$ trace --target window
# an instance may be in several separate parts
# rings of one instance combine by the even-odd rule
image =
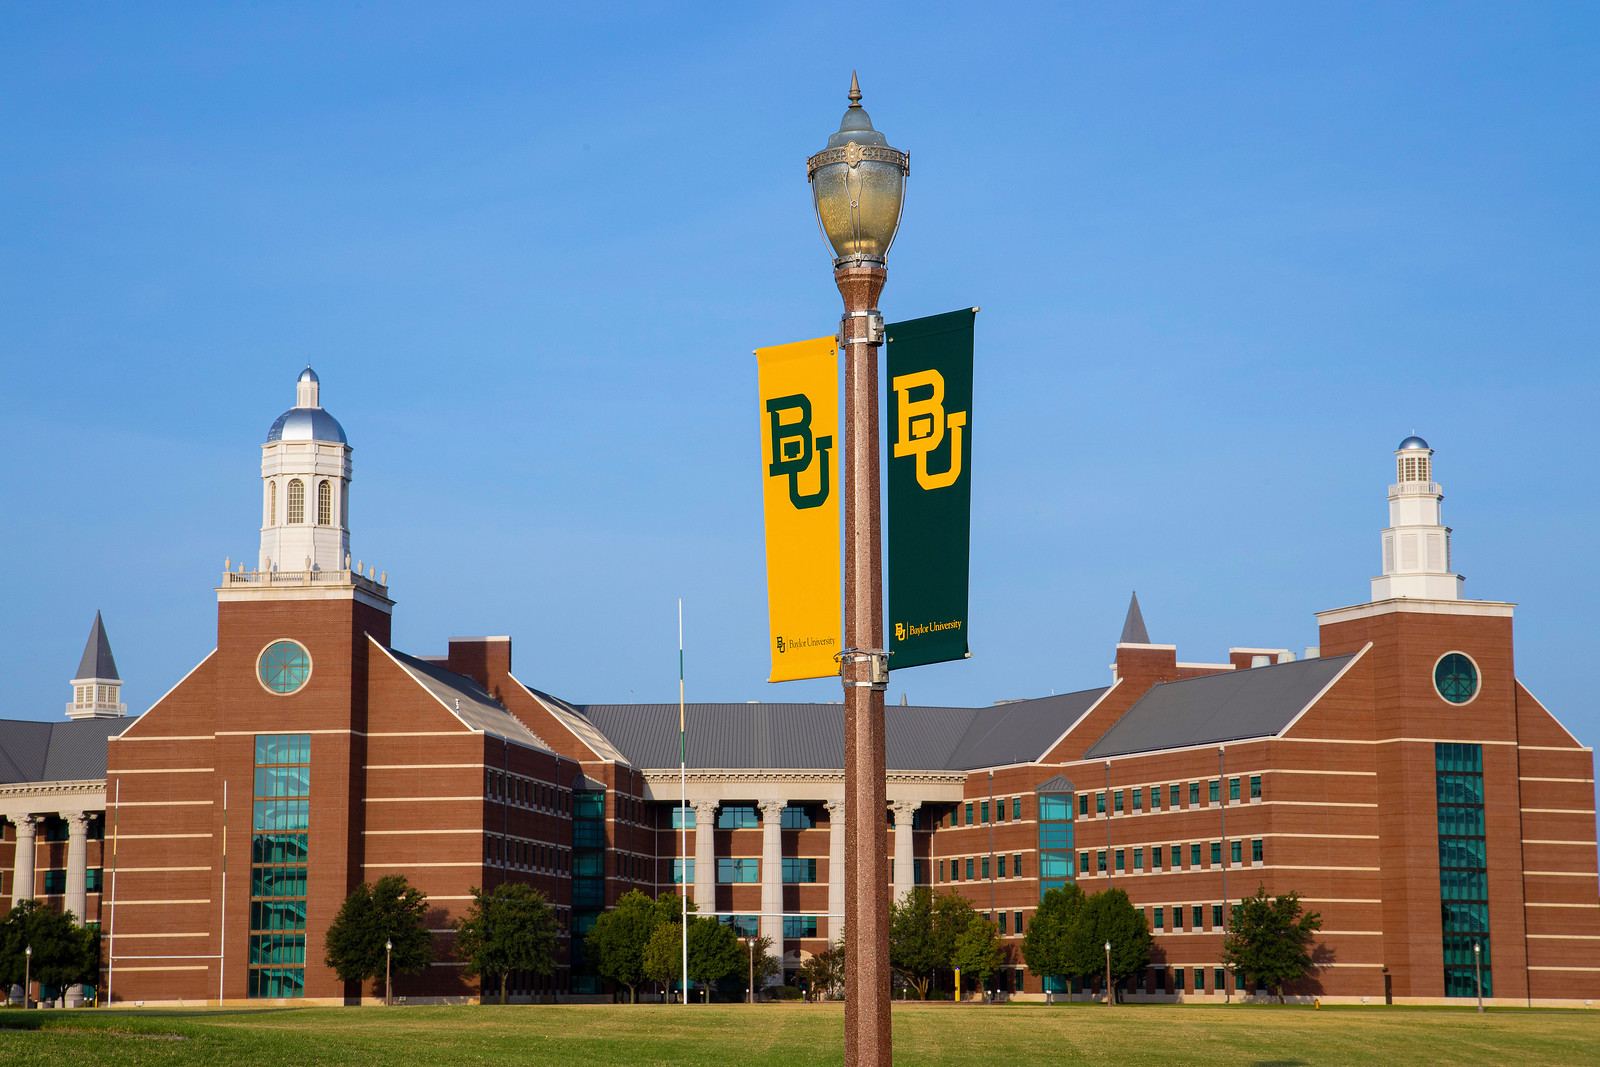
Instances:
[[[1242,863],[1242,842],[1238,840],[1231,841],[1231,863],[1237,865]]]
[[[1013,869],[1015,877],[1023,877],[1023,863],[1021,854],[1015,854],[1013,858]]]
[[[990,805],[988,801],[981,802],[981,823],[986,824],[990,823]]]
[[[981,859],[981,873],[980,877],[985,880],[990,879],[990,858],[986,856]]]
[[[1114,809],[1116,813],[1120,813],[1124,811],[1124,794],[1122,790],[1117,790],[1114,794]]]
[[[1252,863],[1260,863],[1264,862],[1264,848],[1262,839],[1254,839],[1252,842]]]
[[[998,932],[1001,936],[1007,935],[1008,931],[1007,927],[1008,923],[1008,918],[1005,912],[1001,912],[997,914]]]
[[[788,939],[813,938],[817,937],[817,916],[785,916],[783,920],[783,938]]]
[[[1241,779],[1236,777],[1231,779],[1229,785],[1229,794],[1230,800],[1236,802],[1241,799]]]
[[[1013,928],[1015,933],[1019,935],[1024,934],[1023,916],[1023,912],[1019,910],[1013,913]]]
[[[1219,992],[1225,990],[1226,973],[1224,969],[1220,968],[1215,968],[1213,974],[1213,990]]]
[[[794,884],[799,883],[816,883],[817,862],[815,858],[806,858],[784,857],[782,861],[782,879],[784,883]]]
[[[1092,872],[1093,868],[1090,859],[1090,855],[1087,851],[1080,854],[1080,869],[1086,873]]]
[[[1096,793],[1096,814],[1104,814],[1106,811],[1106,796],[1104,792]]]
[[[1210,850],[1210,862],[1212,866],[1220,866],[1222,861],[1222,846],[1220,842],[1212,842]]]
[[[1140,848],[1133,849],[1133,869],[1137,871],[1143,870],[1144,850]]]
[[[261,653],[257,664],[258,677],[262,685],[271,692],[282,695],[292,694],[304,686],[308,680],[312,669],[312,664],[307,650],[296,641],[280,640],[269,645]]]
[[[1153,926],[1155,930],[1162,930],[1164,927],[1164,907],[1156,906],[1153,912]]]
[[[1200,786],[1198,782],[1191,782],[1189,785],[1189,807],[1195,807],[1199,806],[1200,800]]]
[[[43,892],[47,895],[58,895],[65,894],[66,872],[63,868],[43,871],[44,887]]]
[[[759,860],[752,858],[717,858],[717,881],[724,884],[735,883],[754,883],[759,881]]]
[[[946,881],[946,861],[942,859],[939,862],[939,872],[938,877],[940,882],[942,883]]]
[[[1119,849],[1115,851],[1115,858],[1116,870],[1120,872],[1125,870],[1125,850]]]
[[[997,821],[1006,821],[1007,815],[1007,800],[1003,798],[997,802],[996,809],[996,815]]]
[[[1216,804],[1220,802],[1220,781],[1212,779],[1209,783],[1209,803]]]
[[[720,916],[719,921],[732,928],[736,936],[742,938],[759,936],[759,916],[753,915],[733,915],[731,916]]]
[[[1103,849],[1097,852],[1097,869],[1101,872],[1105,872],[1107,868],[1107,854]]]
[[[1440,658],[1435,667],[1434,680],[1436,690],[1443,699],[1454,704],[1466,704],[1472,700],[1478,689],[1478,672],[1472,660],[1462,653],[1452,652]]]
[[[1173,983],[1175,992],[1183,992],[1185,983],[1185,971],[1181,968],[1173,968]]]
[[[1182,928],[1183,918],[1183,906],[1177,905],[1172,908],[1172,930],[1177,931]]]
[[[1022,798],[1019,796],[1012,799],[1012,819],[1020,821],[1022,818]]]
[[[1168,807],[1171,809],[1177,809],[1180,807],[1181,787],[1178,785],[1171,785],[1169,791],[1169,803]]]
[[[1476,997],[1478,974],[1474,969],[1474,946],[1479,950],[1483,996],[1492,996],[1491,942],[1488,909],[1482,749],[1478,744],[1440,743],[1435,744],[1439,872],[1441,891],[1445,995],[1451,997]]]
[[[1203,907],[1199,905],[1194,905],[1191,909],[1191,930],[1198,931],[1203,929]]]
[[[1215,904],[1211,906],[1212,918],[1212,928],[1215,929],[1222,927],[1223,923],[1223,906],[1219,904]]]
[[[303,995],[308,866],[309,790],[310,735],[256,735],[251,845],[251,892],[248,943],[249,971],[247,993],[249,997],[298,997]]]
[[[1151,811],[1157,811],[1161,809],[1162,791],[1160,786],[1151,787],[1150,794]]]
[[[742,829],[757,828],[759,824],[759,815],[754,805],[723,805],[718,813],[716,829]]]
[[[787,830],[799,830],[810,829],[815,825],[809,808],[804,805],[789,805],[783,809],[780,819],[780,828]]]
[[[1143,810],[1143,789],[1134,789],[1132,792],[1132,810],[1136,812]]]
[[[1007,877],[1007,857],[1001,854],[998,858],[998,867],[997,874],[998,878],[1003,879]]]
[[[288,495],[287,522],[291,524],[304,523],[304,485],[300,479],[292,479],[288,484]]]
[[[974,880],[974,860],[968,857],[965,862],[965,877],[967,881]]]
[[[1250,777],[1250,799],[1260,799],[1262,796],[1261,783],[1261,776],[1257,775]]]
[[[1155,846],[1152,850],[1152,869],[1160,869],[1163,865],[1163,850],[1161,846]]]
[[[318,483],[317,521],[318,525],[327,526],[332,524],[331,488],[328,482],[325,480]]]
[[[268,525],[276,525],[277,501],[277,492],[276,481],[269,483],[269,508]]]
[[[1198,868],[1201,863],[1201,845],[1197,843],[1190,844],[1190,859],[1189,864],[1191,868]]]
[[[88,868],[86,874],[86,891],[91,893],[102,892],[104,883],[103,868]]]
[[[965,806],[965,819],[966,825],[972,825],[974,821],[974,804],[969,802]]]

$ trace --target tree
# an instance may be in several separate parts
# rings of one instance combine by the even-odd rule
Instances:
[[[516,970],[546,975],[553,973],[557,930],[555,914],[540,891],[525,883],[503,883],[487,891],[471,887],[473,900],[465,916],[451,922],[457,934],[455,949],[457,957],[467,963],[464,973],[469,976],[499,979],[501,1005],[506,1003],[508,975]]]
[[[402,973],[420,973],[433,958],[431,937],[426,926],[427,896],[400,875],[387,875],[370,884],[364,882],[347,896],[326,934],[324,963],[344,982],[360,982],[385,976],[386,941],[392,941],[391,967]]]
[[[987,994],[987,981],[1000,967],[1004,959],[1004,950],[994,923],[974,911],[966,928],[955,939],[951,957],[952,966],[959,968],[964,976],[969,976]]]
[[[707,1003],[710,995],[710,984],[736,973],[748,964],[748,957],[731,927],[722,923],[715,918],[691,915],[689,929],[689,980],[704,983]]]
[[[1070,961],[1070,931],[1086,901],[1083,890],[1074,883],[1067,883],[1065,887],[1047,890],[1031,919],[1022,946],[1023,958],[1030,970],[1044,977],[1060,979],[1076,975]]]
[[[821,952],[814,954],[802,963],[799,973],[818,998],[842,985],[845,980],[845,949],[842,937]]]
[[[1258,885],[1257,893],[1244,899],[1236,906],[1223,944],[1222,961],[1241,982],[1253,979],[1258,986],[1264,986],[1283,1001],[1283,986],[1305,977],[1313,968],[1310,946],[1322,924],[1319,912],[1303,913],[1298,892],[1269,898],[1263,885]]]
[[[598,916],[585,939],[585,955],[602,977],[628,987],[630,1003],[636,1003],[636,986],[647,978],[644,969],[644,953],[660,920],[656,902],[638,890],[632,890],[619,898],[614,908]]]
[[[683,981],[681,926],[678,922],[666,922],[655,926],[642,954],[641,968],[644,978],[664,984]]]
[[[1146,967],[1149,961],[1151,936],[1142,911],[1134,907],[1123,890],[1112,888],[1088,897],[1070,928],[1067,958],[1071,973],[1082,978],[1106,973],[1104,943],[1111,942],[1111,981],[1114,986]]]
[[[967,929],[976,913],[967,899],[954,892],[935,896],[927,886],[913,888],[902,901],[892,902],[890,925],[890,962],[925,999],[928,987],[937,972],[951,968],[956,941]]]
[[[771,979],[781,976],[783,968],[781,959],[771,954],[772,939],[765,936],[759,936],[751,940],[739,938],[743,960],[741,973],[747,982],[751,980],[752,973],[755,989],[760,989],[768,984]]]
[[[27,899],[14,906],[0,925],[0,988],[23,983],[26,973],[43,985],[62,986],[97,983],[100,951],[99,931],[79,924],[72,913],[59,911],[35,899]],[[30,969],[26,949],[30,946],[33,950]]]

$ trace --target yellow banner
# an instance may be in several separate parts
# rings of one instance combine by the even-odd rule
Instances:
[[[841,630],[839,410],[836,338],[826,337],[756,350],[759,383],[768,584],[771,663],[770,682],[838,675]]]

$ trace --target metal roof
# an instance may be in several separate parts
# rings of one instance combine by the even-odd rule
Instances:
[[[1221,673],[1155,685],[1083,754],[1087,759],[1277,735],[1318,696],[1353,656],[1344,655]]]
[[[1035,786],[1035,793],[1067,793],[1074,792],[1076,788],[1073,782],[1060,773]]]
[[[87,679],[120,680],[105,631],[101,614],[98,610],[74,679]]]
[[[1122,632],[1119,638],[1119,643],[1149,644],[1150,640],[1135,591],[1131,597]]]
[[[20,720],[0,720],[0,784],[67,781],[103,780],[107,766],[107,740],[122,733],[137,720],[133,717],[113,717],[60,722],[43,722]]]
[[[472,679],[450,671],[439,665],[389,648],[388,653],[421,685],[431,693],[470,728],[527,746],[549,751],[549,746]]]
[[[887,766],[897,770],[961,770],[1036,761],[1105,690],[1097,689],[986,708],[958,708],[893,705],[886,708]],[[844,709],[842,704],[747,703],[739,704],[690,704],[685,707],[687,761],[690,766],[705,769],[836,769],[844,766]],[[677,704],[565,705],[570,712],[591,722],[635,768],[675,767],[679,761]]]

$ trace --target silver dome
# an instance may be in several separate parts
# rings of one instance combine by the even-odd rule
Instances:
[[[309,408],[295,407],[280,415],[270,428],[266,442],[281,441],[335,441],[347,445],[347,438],[338,420],[322,408]]]
[[[1431,450],[1427,442],[1418,436],[1412,435],[1401,441],[1397,447],[1397,451],[1401,450],[1416,449]]]
[[[309,364],[306,368],[302,371],[297,380],[299,382],[319,382],[319,378]]]

